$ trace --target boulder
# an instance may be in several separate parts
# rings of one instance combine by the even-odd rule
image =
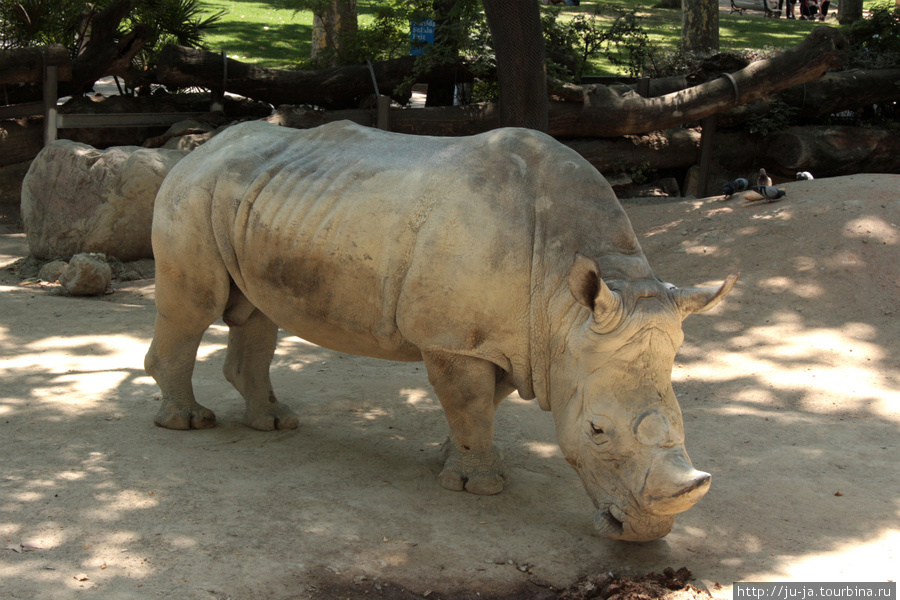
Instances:
[[[152,257],[150,237],[154,199],[164,177],[175,164],[189,152],[184,150],[151,149],[134,146],[122,146],[101,150],[71,140],[58,140],[45,147],[34,160],[23,181],[21,212],[28,244],[31,255],[43,259],[68,258],[77,253],[102,253],[127,261]]]
[[[83,253],[73,256],[67,267],[59,277],[60,284],[72,295],[97,295],[105,293],[112,279],[112,271],[104,256],[100,254],[92,254]]]

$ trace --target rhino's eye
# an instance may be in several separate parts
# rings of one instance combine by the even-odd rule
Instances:
[[[588,420],[586,431],[592,442],[598,445],[605,445],[611,441],[612,423],[608,418],[598,415]]]

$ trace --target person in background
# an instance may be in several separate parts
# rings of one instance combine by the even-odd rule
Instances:
[[[796,0],[784,0],[786,7],[786,19],[795,19],[795,6]],[[779,11],[781,8],[781,4],[779,4]]]
[[[801,14],[800,19],[814,21],[818,12],[818,7],[817,0],[800,0],[801,10]]]

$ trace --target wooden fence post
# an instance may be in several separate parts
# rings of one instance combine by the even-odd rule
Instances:
[[[697,197],[707,197],[709,173],[716,130],[716,114],[702,118],[701,122],[700,163],[699,162],[698,192]]]
[[[391,97],[383,95],[377,95],[377,115],[376,124],[378,129],[390,131],[390,113]]]
[[[222,84],[220,89],[214,86],[210,88],[210,97],[211,101],[210,112],[224,112],[225,100],[225,96],[227,89],[227,80],[228,76],[227,71],[227,55],[224,49],[221,51],[222,63]]]

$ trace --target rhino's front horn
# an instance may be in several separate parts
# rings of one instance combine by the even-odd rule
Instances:
[[[683,451],[668,455],[654,463],[646,480],[643,494],[646,506],[653,514],[672,515],[688,510],[704,496],[710,487],[711,474],[694,469],[686,455]]]

